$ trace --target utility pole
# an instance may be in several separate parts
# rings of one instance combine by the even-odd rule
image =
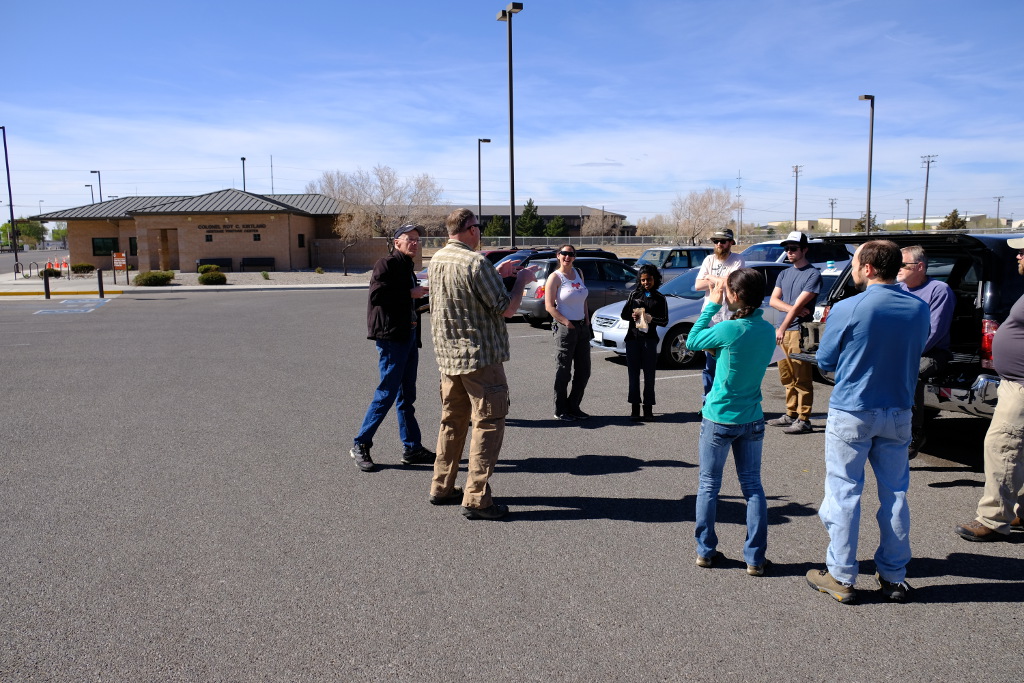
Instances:
[[[834,209],[837,199],[835,198],[831,198],[827,201],[829,201],[831,211],[830,222],[830,232],[840,232],[835,229],[834,218]]]
[[[1001,196],[994,197],[994,198],[997,202],[997,214],[996,216],[997,226],[999,221],[1000,215],[1000,208],[1001,200],[1005,197]]]
[[[925,155],[921,157],[926,169],[926,181],[924,194],[923,211],[922,230],[927,229],[926,221],[927,217],[927,202],[930,173],[930,167],[937,155]]]
[[[800,173],[800,169],[802,169],[802,165],[793,165],[793,171],[795,179],[794,196],[794,214],[792,230],[797,231],[797,216],[798,194],[798,181]]]
[[[907,209],[906,228],[909,232],[909,227],[910,207],[911,199],[909,198],[908,197],[905,201],[907,205]]]
[[[741,171],[738,169],[736,199],[738,206],[738,211],[739,219],[735,236],[738,242],[741,235],[743,222],[743,207],[741,197],[741,182],[742,178]]]

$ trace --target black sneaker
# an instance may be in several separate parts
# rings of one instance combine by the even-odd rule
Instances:
[[[580,420],[585,420],[590,418],[591,416],[587,413],[579,409],[570,411],[570,413],[575,419]]]
[[[463,489],[456,487],[448,494],[443,496],[439,495],[431,495],[428,499],[431,505],[451,505],[461,503],[463,496]]]
[[[375,465],[370,456],[370,447],[365,444],[358,443],[350,451],[350,456],[354,459],[356,464],[362,471],[367,472],[375,470]]]
[[[482,519],[489,520],[497,520],[503,518],[508,514],[509,510],[508,506],[492,503],[492,505],[486,508],[473,508],[462,506],[462,513],[467,519],[474,520]]]
[[[902,603],[906,602],[909,598],[912,589],[906,581],[897,583],[889,582],[883,579],[876,572],[876,578],[879,584],[882,595],[891,601]]]
[[[574,421],[577,419],[574,415],[567,413],[555,413],[554,417],[556,420],[569,422]]]
[[[436,458],[436,454],[421,445],[411,449],[405,449],[400,462],[404,465],[425,464],[433,464]]]

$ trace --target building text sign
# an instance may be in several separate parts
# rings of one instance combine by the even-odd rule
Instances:
[[[198,229],[203,230],[207,233],[255,233],[262,229],[267,228],[266,224],[202,224],[197,226]]]
[[[113,266],[114,270],[122,270],[127,271],[127,262],[126,258],[125,253],[121,252],[114,252],[113,255]]]

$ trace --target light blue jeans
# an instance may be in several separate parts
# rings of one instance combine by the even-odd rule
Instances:
[[[742,493],[746,501],[746,516],[747,532],[743,556],[748,565],[760,566],[764,564],[767,544],[767,505],[761,481],[762,447],[765,427],[763,419],[740,425],[722,424],[702,419],[699,444],[699,482],[696,506],[696,522],[695,533],[698,555],[711,558],[717,548],[718,538],[715,532],[718,495],[721,487],[723,470],[731,446]]]
[[[354,444],[373,445],[373,437],[392,406],[397,404],[396,408],[400,439],[407,451],[421,446],[421,432],[415,416],[416,384],[418,365],[418,348],[414,333],[407,342],[376,340],[376,346],[379,356],[379,370],[380,380],[359,431],[354,440]]]
[[[830,536],[826,562],[829,571],[837,581],[854,585],[859,571],[857,555],[862,491],[865,480],[865,463],[869,461],[876,479],[880,506],[877,517],[880,533],[880,542],[874,557],[876,568],[882,578],[890,582],[902,582],[905,578],[905,569],[911,557],[910,540],[910,513],[907,501],[910,474],[908,452],[911,436],[912,408],[892,408],[849,412],[830,407],[825,433],[825,452],[826,464],[825,495],[818,514]]]

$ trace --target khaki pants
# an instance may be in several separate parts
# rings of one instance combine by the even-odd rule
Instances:
[[[984,457],[985,485],[983,494],[977,508],[977,521],[989,528],[1002,533],[1010,533],[1009,523],[1024,510],[1024,386],[1003,378],[998,389],[998,402],[984,442]]]
[[[778,367],[781,382],[786,389],[786,397],[787,413],[790,417],[809,422],[811,414],[813,399],[813,366],[809,363],[785,358],[779,360]],[[800,330],[785,331],[781,345],[788,354],[800,353]]]
[[[502,445],[509,404],[509,394],[503,364],[497,363],[467,374],[457,375],[441,375],[440,390],[442,409],[435,464],[430,494],[436,496],[450,495],[454,487],[467,434],[472,421],[472,433],[469,451],[468,474],[462,502],[462,506],[483,509],[493,505],[488,481],[493,471]]]

